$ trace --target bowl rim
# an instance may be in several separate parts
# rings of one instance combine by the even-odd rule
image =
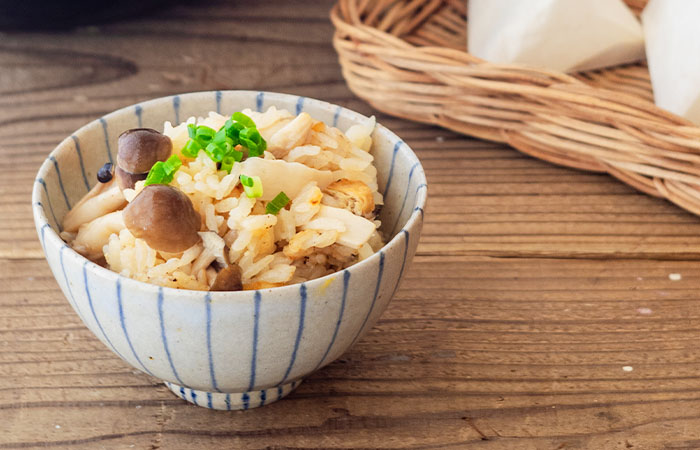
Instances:
[[[415,169],[419,184],[415,194],[414,208],[402,228],[394,233],[391,239],[369,257],[348,267],[324,276],[304,282],[281,286],[254,290],[228,291],[211,291],[182,289],[167,287],[130,278],[95,263],[77,252],[64,241],[48,222],[48,217],[41,201],[42,179],[55,163],[55,157],[67,143],[72,142],[72,138],[81,132],[111,117],[133,112],[134,108],[155,104],[170,104],[176,97],[219,96],[230,94],[264,95],[268,98],[280,98],[295,101],[305,99],[318,106],[329,108],[342,108],[343,112],[355,115],[357,119],[370,119],[366,116],[351,109],[313,98],[291,94],[268,91],[242,90],[218,90],[214,91],[199,91],[168,95],[125,106],[84,124],[55,146],[40,166],[34,181],[32,193],[33,219],[44,251],[44,258],[48,260],[46,253],[46,243],[48,238],[58,244],[59,252],[67,251],[66,255],[74,261],[101,278],[118,280],[123,284],[133,285],[149,294],[166,294],[170,297],[193,298],[199,299],[203,295],[211,296],[212,300],[247,301],[257,292],[273,292],[282,294],[286,291],[298,290],[303,285],[308,289],[318,285],[322,286],[337,277],[343,275],[352,268],[358,268],[375,264],[382,254],[398,246],[402,234],[405,240],[404,265],[406,260],[409,244],[409,235],[416,227],[418,221],[423,221],[428,187],[424,169],[413,149],[391,130],[377,122],[374,130],[384,133],[395,147],[395,154],[401,149],[415,161],[411,167],[411,174]]]

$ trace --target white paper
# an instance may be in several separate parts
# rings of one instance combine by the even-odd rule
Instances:
[[[498,63],[515,63],[565,72],[581,71],[628,63],[643,59],[644,55],[643,33],[640,23],[622,0],[469,0],[468,15],[468,48],[470,53],[485,60]]]
[[[653,88],[655,101],[658,106],[688,119],[696,124],[700,125],[700,24],[700,0],[650,0],[642,15],[648,64]]]

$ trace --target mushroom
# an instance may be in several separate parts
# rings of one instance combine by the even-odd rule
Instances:
[[[160,251],[174,253],[180,253],[200,241],[199,231],[201,224],[201,217],[194,209],[192,202],[182,191],[170,186],[153,184],[145,187],[127,206],[124,210],[124,221],[128,229],[135,237],[144,239],[151,248]]]
[[[207,231],[198,233],[202,240],[203,246],[203,251],[192,264],[192,273],[198,273],[200,270],[210,266],[215,260],[219,268],[228,266],[228,261],[225,254],[225,241],[217,233],[210,231]]]
[[[71,244],[74,249],[91,260],[95,260],[103,256],[103,248],[109,241],[111,234],[118,234],[125,226],[122,211],[115,211],[96,218],[80,226],[76,238]]]
[[[63,220],[63,225],[64,231],[71,232],[77,231],[81,225],[88,223],[101,216],[108,214],[121,208],[126,202],[122,192],[113,180],[106,183],[99,183],[88,192],[65,216]]]
[[[202,252],[192,264],[192,272],[196,273],[200,270],[208,266],[217,272],[216,276],[210,288],[210,291],[237,291],[243,289],[242,282],[242,272],[239,266],[235,264],[229,264],[224,239],[220,237],[217,233],[210,231],[199,232],[204,247]]]
[[[135,183],[146,178],[152,166],[159,161],[166,161],[170,155],[173,147],[170,138],[153,129],[145,128],[138,128],[125,131],[118,137],[118,149],[117,166],[115,170],[116,178],[121,189],[134,188]]]
[[[231,264],[220,270],[210,288],[210,291],[238,291],[243,290],[241,270],[239,266],[235,264]]]

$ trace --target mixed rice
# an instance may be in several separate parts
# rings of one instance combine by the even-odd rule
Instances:
[[[172,142],[172,153],[178,155],[182,163],[168,184],[186,195],[201,219],[198,242],[183,251],[172,253],[152,248],[144,239],[137,238],[124,223],[123,208],[144,190],[144,181],[138,181],[130,188],[121,189],[99,185],[65,217],[63,237],[77,252],[127,277],[167,287],[198,290],[210,290],[222,265],[238,265],[242,289],[261,289],[302,282],[332,273],[369,257],[384,244],[376,214],[384,201],[377,187],[377,173],[371,152],[374,117],[343,132],[303,113],[296,115],[271,107],[266,112],[241,111],[254,122],[266,145],[266,150],[258,157],[249,157],[224,170],[202,150],[193,158],[180,153],[189,140],[188,124],[204,125],[215,130],[221,129],[229,118],[213,112],[204,118],[192,118],[175,126],[166,121],[163,132]],[[259,176],[262,183],[262,195],[251,198],[241,182],[242,176]],[[268,205],[279,192],[284,192],[290,201],[274,214],[269,213]]]

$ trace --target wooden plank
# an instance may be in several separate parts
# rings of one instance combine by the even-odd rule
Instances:
[[[691,411],[700,406],[700,354],[697,331],[700,308],[695,299],[700,283],[694,262],[550,260],[507,259],[458,256],[418,256],[401,289],[375,329],[343,358],[310,377],[295,393],[281,403],[245,413],[214,413],[184,404],[153,379],[130,368],[107,350],[82,327],[49,277],[48,268],[31,260],[17,260],[0,277],[0,284],[11,282],[17,291],[38,285],[45,300],[29,300],[26,308],[37,308],[49,298],[56,302],[54,314],[35,314],[29,309],[23,318],[14,308],[20,293],[0,297],[0,378],[6,394],[0,404],[0,422],[18,430],[5,448],[42,441],[77,448],[147,446],[156,438],[167,448],[185,439],[191,447],[229,444],[251,449],[264,445],[289,445],[313,448],[405,448],[488,443],[490,448],[507,448],[516,435],[537,446],[568,444],[581,447],[622,438],[652,448],[665,442],[684,442],[657,430],[699,425],[699,418]],[[34,267],[35,280],[20,276]],[[41,338],[40,345],[27,337],[28,332]],[[669,273],[681,273],[680,281],[670,280]]]

